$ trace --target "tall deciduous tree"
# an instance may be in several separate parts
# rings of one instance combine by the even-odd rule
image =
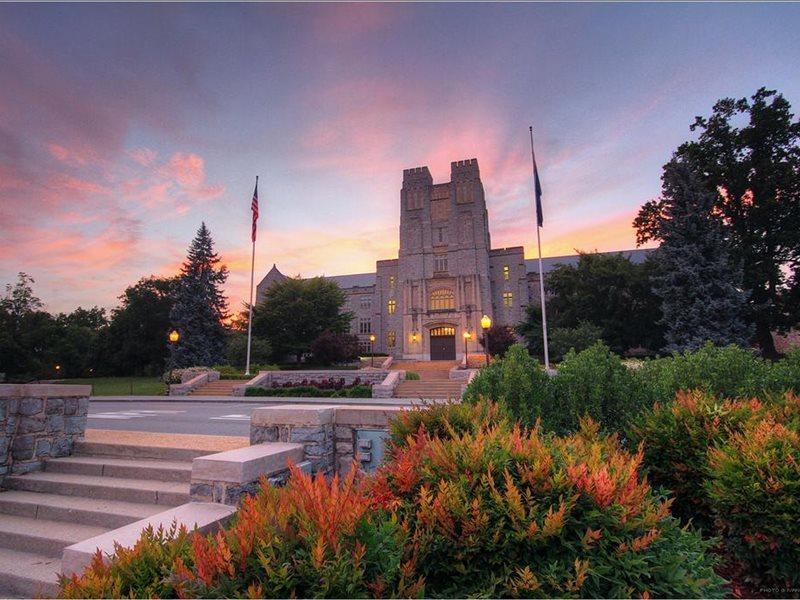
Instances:
[[[753,330],[745,322],[748,295],[742,288],[742,268],[732,261],[721,218],[713,212],[714,194],[707,190],[688,165],[677,159],[665,165],[663,177],[663,190],[660,202],[661,209],[655,225],[658,236],[663,242],[655,254],[659,264],[658,274],[653,277],[653,291],[661,300],[667,352],[696,350],[709,341],[717,345],[737,344],[746,345]]]
[[[712,211],[722,218],[724,235],[730,246],[734,258],[742,263],[744,288],[750,293],[748,320],[755,325],[755,337],[766,356],[776,355],[772,334],[772,330],[782,330],[800,321],[796,276],[792,278],[800,263],[800,122],[794,119],[789,102],[780,94],[762,87],[749,99],[722,99],[715,104],[710,117],[697,117],[690,130],[701,132],[696,140],[684,143],[677,149],[674,158],[688,165],[699,175],[704,186],[714,197]],[[639,243],[660,239],[658,222],[664,208],[662,199],[645,203],[634,223]]]
[[[99,367],[106,373],[119,375],[146,374],[160,374],[164,369],[169,353],[166,342],[166,337],[170,329],[170,314],[175,302],[174,296],[178,281],[178,277],[164,278],[149,277],[141,279],[135,284],[128,287],[120,298],[122,304],[112,311],[109,327],[102,331],[99,344],[102,350]]]
[[[291,355],[299,362],[304,354],[310,351],[311,343],[326,330],[335,333],[347,333],[353,314],[343,310],[346,299],[344,294],[337,284],[320,277],[308,279],[289,278],[275,283],[269,287],[262,302],[254,307],[253,326],[253,334],[268,339],[272,347],[275,360],[281,360]]]
[[[226,345],[226,333],[222,321],[228,316],[227,303],[221,288],[228,276],[228,269],[220,263],[220,257],[214,250],[214,242],[208,229],[203,222],[189,248],[187,259],[183,264],[175,295],[175,302],[170,315],[172,326],[180,333],[180,341],[170,346],[170,365],[174,368],[194,366],[209,366],[223,361]]]

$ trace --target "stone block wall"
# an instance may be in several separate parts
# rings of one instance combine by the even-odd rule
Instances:
[[[352,385],[358,378],[363,385],[372,385],[381,383],[391,371],[386,370],[369,369],[353,370],[309,370],[287,371],[262,371],[252,379],[241,385],[235,386],[233,396],[244,396],[247,387],[271,387],[274,382],[280,385],[287,383],[295,383],[300,384],[303,380],[318,382],[330,379],[344,379],[346,385]]]
[[[41,469],[43,462],[52,457],[66,456],[70,454],[75,439],[83,436],[85,432],[91,387],[87,385],[30,384],[24,385],[0,384],[0,483],[7,473],[21,473]]]

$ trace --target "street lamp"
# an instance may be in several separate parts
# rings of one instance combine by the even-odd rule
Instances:
[[[491,318],[487,315],[484,314],[481,319],[480,323],[483,330],[484,338],[483,337],[485,352],[485,360],[487,366],[489,363],[488,336],[488,331],[491,326],[492,322]]]
[[[174,344],[178,342],[180,338],[180,334],[176,330],[172,330],[168,335],[168,339],[171,344]]]
[[[464,345],[464,355],[465,359],[464,360],[465,368],[468,368],[468,340],[472,337],[469,331],[463,331]]]
[[[371,367],[374,368],[374,350],[373,345],[376,339],[375,335],[371,333],[369,337],[370,345],[371,363]]]

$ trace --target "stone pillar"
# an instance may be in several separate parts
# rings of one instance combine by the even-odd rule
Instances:
[[[41,469],[43,462],[52,457],[59,457],[71,454],[74,440],[85,434],[91,386],[85,385],[38,384],[0,384],[0,484],[7,473],[22,473]]]

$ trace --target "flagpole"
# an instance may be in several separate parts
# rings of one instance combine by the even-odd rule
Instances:
[[[251,235],[252,241],[251,268],[251,278],[250,285],[249,306],[248,331],[245,375],[250,375],[251,344],[252,330],[253,302],[254,272],[255,242],[255,236]],[[256,189],[257,191],[258,176],[256,178]]]
[[[538,253],[539,280],[542,321],[544,356],[545,370],[549,370],[550,366],[549,359],[549,354],[547,328],[544,282],[544,277],[542,259],[540,226],[537,213],[537,222],[536,226]],[[536,194],[536,165],[533,138],[532,126],[529,127],[530,135],[533,172],[534,176],[534,197]],[[536,203],[536,196],[534,200]]]

